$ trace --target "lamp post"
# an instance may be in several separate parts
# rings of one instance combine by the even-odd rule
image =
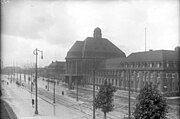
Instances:
[[[36,55],[36,62],[35,66],[36,72],[35,73],[35,77],[36,81],[35,79],[36,83],[35,82],[36,86],[35,84],[36,90],[36,99],[35,102],[36,100],[35,109],[35,114],[38,114],[38,107],[37,102],[38,104],[37,97],[37,59],[38,51],[41,52],[41,59],[43,59],[43,51],[39,50],[36,48],[33,52],[34,55]]]
[[[128,74],[129,81],[129,119],[131,119],[131,115],[130,102],[130,91],[131,81],[130,74],[131,76],[130,68],[129,71],[129,76]]]
[[[96,60],[96,56],[95,58],[95,63],[92,65],[94,65],[93,68],[93,73],[92,71],[93,75],[93,119],[95,119],[95,82],[96,68],[96,64],[97,66]]]
[[[132,119],[131,114],[131,113],[130,100],[131,102],[130,97],[131,83],[131,70],[129,69],[127,69],[127,73],[128,83],[129,86],[127,87],[129,88],[128,93],[129,93],[128,98],[129,99],[128,102],[129,104],[128,106],[129,110],[128,108],[129,113],[128,111],[128,117],[124,117],[123,119]]]

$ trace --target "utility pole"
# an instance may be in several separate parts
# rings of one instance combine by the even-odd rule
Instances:
[[[11,82],[12,80],[12,74],[13,72],[11,68],[11,70]]]
[[[48,79],[47,80],[48,86],[47,87],[48,89],[47,90],[49,91],[49,73],[48,75]]]
[[[77,70],[78,70],[77,66],[78,68],[77,62],[76,60],[76,75],[77,75],[76,80],[77,93],[77,99],[76,99],[78,102],[78,71]]]
[[[17,76],[16,74],[17,80],[19,80],[18,77],[18,69],[17,71]]]
[[[78,79],[76,77],[76,81],[77,93],[77,99],[76,99],[78,102]]]
[[[95,68],[93,71],[93,119],[95,119]]]
[[[31,80],[30,78],[31,84],[31,94],[32,92],[32,81],[33,79],[32,72],[30,72],[31,74]]]
[[[35,56],[36,54],[36,62],[35,66],[36,70],[36,76],[35,74],[36,84],[35,82],[36,88],[36,101],[35,110],[35,114],[38,114],[38,106],[37,102],[38,104],[37,95],[37,89],[38,91],[37,86],[37,47],[36,49],[35,52],[36,50]],[[24,76],[25,78],[25,75]]]
[[[25,75],[26,71],[25,72],[26,69],[24,64],[24,80],[26,83],[26,73]]]
[[[131,119],[131,115],[130,102],[130,85],[131,87],[130,78],[130,74],[131,76],[130,72],[131,73],[129,68],[129,74],[128,72],[129,76],[128,74],[129,84],[129,119]]]
[[[145,28],[145,52],[146,50],[146,26]]]
[[[13,60],[14,72],[13,76],[14,74],[14,81],[15,79],[15,65]]]
[[[54,90],[53,93],[54,91],[53,95],[54,94],[53,98],[54,97],[53,103],[55,103],[55,79],[54,81],[54,85],[53,88],[54,86]]]
[[[21,84],[21,70],[20,72],[20,86]]]
[[[36,62],[35,67],[36,69],[35,74],[36,84],[35,82],[36,90],[36,98],[35,102],[36,100],[35,110],[35,114],[38,114],[38,106],[37,102],[38,104],[37,92],[38,88],[37,90],[37,59],[38,51],[41,52],[41,59],[43,59],[43,51],[41,51],[36,48],[33,52],[34,55],[36,55]]]

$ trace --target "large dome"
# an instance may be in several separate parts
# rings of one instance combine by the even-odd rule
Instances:
[[[101,58],[105,59],[112,58],[117,58],[126,57],[124,52],[122,51],[111,42],[107,39],[101,37],[101,32],[100,28],[96,28],[94,31],[94,37],[88,37],[83,41],[76,41],[75,43],[68,52],[66,58]]]

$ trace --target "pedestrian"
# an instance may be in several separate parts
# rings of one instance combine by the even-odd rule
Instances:
[[[34,99],[32,99],[32,106],[34,109]]]
[[[64,91],[62,91],[62,95],[64,95]]]

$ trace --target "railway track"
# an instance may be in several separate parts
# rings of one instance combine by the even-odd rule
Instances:
[[[93,117],[92,113],[93,111],[92,104],[92,100],[88,100],[83,98],[84,97],[79,96],[79,100],[84,102],[86,103],[77,103],[74,101],[72,101],[62,96],[63,95],[56,94],[55,99],[57,104],[60,104],[74,111],[77,111],[77,113],[82,113],[86,116],[85,117],[83,117],[88,119]],[[41,98],[45,99],[45,98],[49,100],[50,102],[51,100],[53,105],[53,93],[49,91],[47,91],[44,89],[40,87],[38,89],[38,96]],[[96,118],[99,119],[103,119],[103,114],[100,110],[96,110]],[[120,116],[116,116],[112,114],[108,114],[107,117],[110,119],[115,119],[120,118]],[[24,84],[24,88],[30,92],[30,86],[26,84]],[[68,93],[68,97],[69,96],[73,98],[76,98],[76,95],[73,95],[76,93]],[[34,88],[32,93],[35,94],[34,90]]]
[[[92,105],[92,90],[90,89],[83,88],[79,87],[78,95],[78,99],[85,103],[78,103],[68,100],[61,95],[61,90],[59,85],[57,85],[56,88],[56,103],[63,105],[70,109],[76,110],[79,114],[79,112],[85,114],[85,118],[92,118],[93,115],[92,114],[93,110]],[[122,115],[118,114],[120,113],[124,115],[127,115],[128,109],[128,101],[126,97],[116,95],[114,99],[115,108],[113,112],[108,113],[107,116],[109,119],[113,119],[122,118]],[[53,91],[52,93],[53,88],[51,85],[50,88],[51,91],[48,91],[43,88],[38,87],[38,94],[44,98],[46,98],[50,100],[51,101],[53,101]],[[66,94],[67,95],[72,98],[76,100],[77,94],[76,90],[68,90]],[[96,110],[96,118],[99,119],[103,118],[103,114],[100,110]],[[131,99],[131,109],[133,112],[135,105],[135,100],[133,99]],[[173,108],[171,111],[175,111]],[[30,85],[29,88],[30,90]],[[96,92],[97,94],[97,91]]]

